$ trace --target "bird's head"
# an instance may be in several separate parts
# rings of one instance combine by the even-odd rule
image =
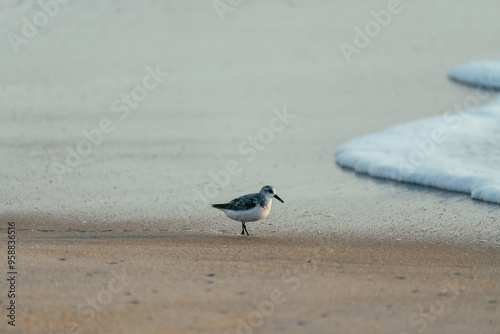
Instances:
[[[269,185],[265,185],[259,192],[267,198],[275,198],[281,202],[284,203],[284,202],[276,193],[276,191],[274,187]]]

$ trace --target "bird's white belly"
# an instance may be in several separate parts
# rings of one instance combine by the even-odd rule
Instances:
[[[236,211],[230,210],[226,210],[226,215],[230,218],[237,221],[244,222],[250,222],[255,221],[266,218],[270,211],[271,205],[269,204],[263,208],[259,205],[253,208],[248,210]]]

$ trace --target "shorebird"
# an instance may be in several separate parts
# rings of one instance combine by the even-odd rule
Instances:
[[[270,211],[273,197],[283,203],[285,202],[276,194],[274,187],[268,185],[261,188],[259,193],[250,194],[239,197],[225,204],[213,204],[212,207],[219,209],[225,213],[229,218],[238,221],[242,223],[242,235],[249,234],[246,228],[246,222],[258,221],[267,217]]]

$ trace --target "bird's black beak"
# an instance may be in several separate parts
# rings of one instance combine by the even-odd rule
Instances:
[[[274,197],[281,202],[284,203],[284,202],[279,196],[275,194]]]

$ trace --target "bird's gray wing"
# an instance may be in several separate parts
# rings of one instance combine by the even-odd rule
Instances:
[[[246,210],[251,209],[260,204],[260,201],[259,194],[248,194],[250,195],[245,195],[232,200],[227,205],[226,209],[239,211],[240,210]]]

